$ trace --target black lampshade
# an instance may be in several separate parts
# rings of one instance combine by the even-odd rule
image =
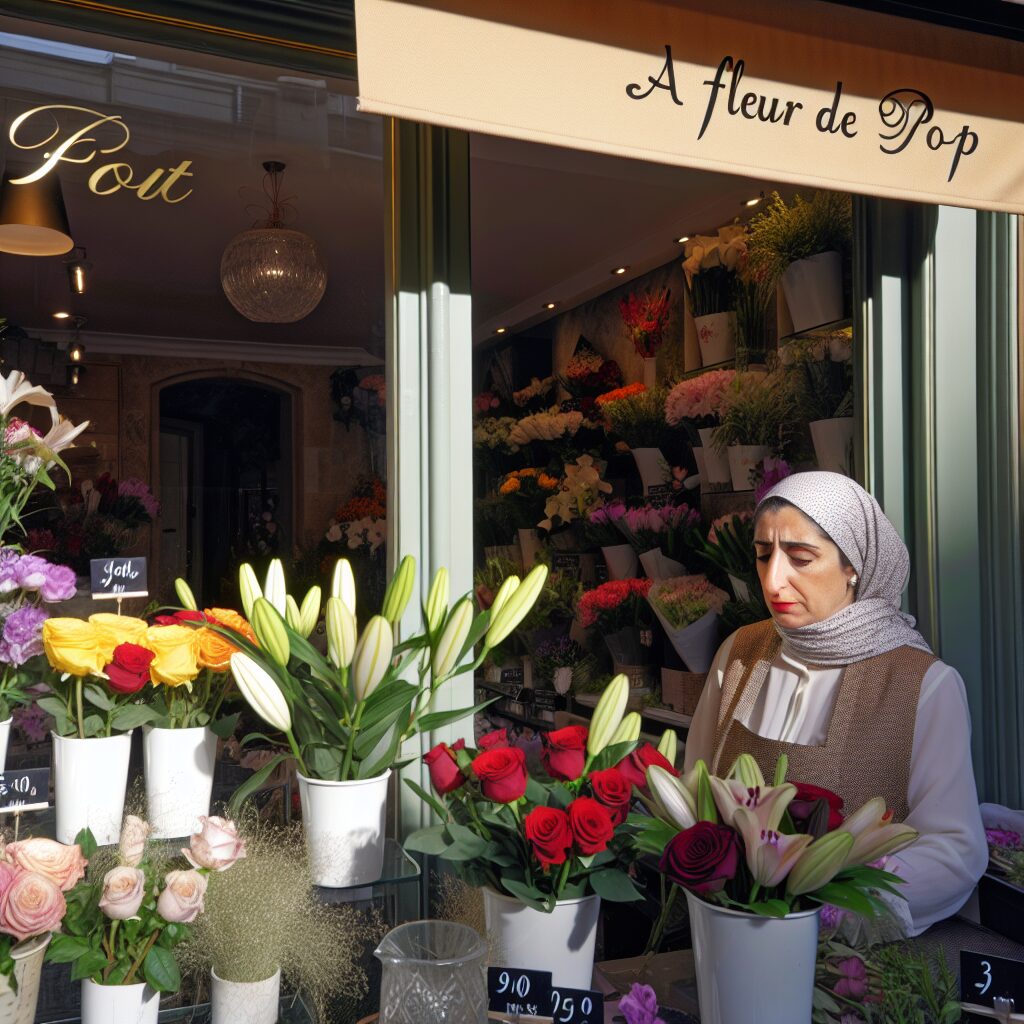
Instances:
[[[28,256],[52,256],[65,254],[74,247],[58,176],[52,172],[33,182],[17,185],[11,183],[11,178],[20,178],[30,173],[30,169],[7,164],[0,186],[0,251]]]

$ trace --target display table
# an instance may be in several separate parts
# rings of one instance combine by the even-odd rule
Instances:
[[[278,1024],[314,1024],[315,1017],[298,995],[290,995],[282,998],[279,1013]],[[210,1011],[208,1003],[197,1006],[181,1007],[160,1011],[159,1022],[188,1022],[188,1024],[207,1024],[210,1020]],[[52,1022],[52,1024],[80,1024],[80,1018],[75,1017]]]

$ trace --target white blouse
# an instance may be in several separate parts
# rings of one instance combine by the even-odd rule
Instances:
[[[955,913],[963,906],[986,867],[988,856],[971,761],[969,712],[963,680],[954,668],[937,661],[926,673],[921,686],[913,742],[906,823],[921,833],[918,841],[889,860],[888,868],[905,880],[900,889],[908,901],[895,900],[893,908],[910,935],[916,935],[934,923]],[[812,668],[780,653],[772,664],[755,706],[741,723],[756,734],[769,739],[804,745],[824,744],[843,668]],[[685,767],[688,771],[699,758],[711,763],[721,698],[721,688],[733,641],[731,636],[721,646],[712,665],[685,744]]]

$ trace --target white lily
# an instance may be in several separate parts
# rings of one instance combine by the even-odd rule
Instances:
[[[677,736],[674,730],[670,728],[664,731],[657,748],[658,752],[662,754],[670,764],[674,766],[678,752],[678,743]]]
[[[435,650],[432,663],[432,672],[435,680],[440,680],[449,674],[454,667],[464,645],[473,622],[473,604],[468,598],[464,598],[455,607],[450,614],[447,624]]]
[[[321,606],[321,588],[317,586],[312,586],[305,596],[298,612],[299,623],[295,630],[308,639],[315,628],[318,620]]]
[[[918,836],[917,831],[906,825],[892,822],[892,810],[887,811],[883,798],[876,797],[848,816],[836,831],[847,833],[853,836],[854,842],[846,857],[845,866],[857,866],[870,863],[910,845]]]
[[[724,823],[735,827],[734,817],[737,809],[744,808],[754,813],[761,830],[776,832],[785,810],[798,791],[795,785],[787,783],[777,787],[761,786],[749,787],[736,780],[723,780],[711,775],[710,782],[715,801]]]
[[[90,421],[86,420],[77,425],[65,418],[60,418],[43,437],[39,439],[34,447],[49,465],[60,451],[73,446],[73,442],[82,432],[88,428]]]
[[[665,769],[657,765],[652,765],[646,770],[647,785],[663,818],[682,830],[690,827],[697,822],[695,800],[682,782]]]
[[[328,646],[328,657],[337,668],[348,668],[351,664],[354,656],[357,640],[357,625],[354,617],[340,597],[328,597],[326,608],[326,627]]]
[[[237,652],[231,655],[230,661],[232,674],[240,692],[255,712],[266,722],[273,727],[284,732],[291,732],[291,715],[287,702],[279,686],[266,670],[248,655],[242,652]]]
[[[635,742],[639,740],[642,724],[641,715],[636,712],[629,712],[622,719],[608,745],[613,747],[617,744]]]
[[[520,577],[516,575],[510,575],[504,579],[494,597],[489,608],[492,622],[504,606],[519,587],[521,583]]]
[[[448,612],[449,594],[450,587],[448,570],[442,566],[436,572],[429,591],[425,607],[426,618],[429,631],[432,637],[443,623]]]
[[[347,559],[342,558],[337,561],[332,578],[331,596],[340,598],[354,617],[356,613],[356,594],[354,577],[351,566]]]
[[[247,619],[252,616],[252,609],[256,599],[263,596],[262,589],[258,581],[253,568],[250,563],[243,563],[239,569],[239,590],[244,612]]]
[[[742,834],[748,867],[756,881],[763,887],[771,888],[780,884],[795,866],[804,850],[813,840],[812,836],[804,834],[784,835],[776,831],[762,828],[757,815],[746,807],[740,807],[734,812],[733,825]]]
[[[55,401],[52,394],[40,386],[33,385],[28,381],[24,372],[14,369],[7,377],[0,376],[0,416],[7,417],[21,402],[50,409],[52,422],[55,426],[59,420]]]
[[[380,683],[390,666],[394,640],[393,627],[382,616],[376,615],[369,620],[356,646],[352,669],[352,684],[357,701],[362,701],[371,695]]]
[[[268,569],[263,590],[264,596],[274,607],[283,618],[286,614],[287,610],[286,593],[287,595],[283,566],[279,557],[271,560]]]

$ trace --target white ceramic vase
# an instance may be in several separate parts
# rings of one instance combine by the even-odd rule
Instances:
[[[209,728],[156,728],[146,725],[144,729],[143,749],[148,818],[155,838],[176,838],[188,836],[201,830],[200,816],[209,815],[217,747],[217,736]]]
[[[233,982],[221,978],[211,969],[211,1024],[276,1024],[280,1008],[280,991],[281,973],[279,968],[270,978],[255,982]]]
[[[157,1024],[159,1015],[159,994],[144,983],[125,985],[100,985],[86,978],[82,983],[81,996],[81,1024]]]
[[[702,363],[705,367],[723,362],[735,357],[736,349],[736,312],[725,312],[694,317]]]
[[[690,672],[705,673],[709,670],[719,645],[718,614],[711,609],[699,619],[689,625],[679,628],[672,627],[657,608],[652,604],[651,606],[664,629],[669,640]]]
[[[655,447],[631,449],[643,486],[645,495],[651,494],[652,490],[656,492],[658,488],[663,488],[669,479],[670,471],[664,456],[660,449]]]
[[[853,417],[838,417],[813,421],[809,425],[818,469],[852,475],[853,423]]]
[[[595,940],[600,907],[600,897],[596,895],[558,902],[551,914],[536,910],[509,896],[484,887],[483,891],[486,926],[492,949],[491,966],[506,966],[551,972],[556,986],[587,990],[592,987]]]
[[[713,444],[714,435],[717,428],[712,427],[708,428],[700,428],[698,432],[703,446],[703,457],[707,475],[706,484],[730,484],[731,478],[728,459],[727,455],[718,451]]]
[[[811,1021],[820,910],[815,909],[777,919],[741,912],[710,904],[686,892],[702,1024],[792,1024]],[[742,964],[743,982],[738,985],[733,967]]]
[[[684,564],[665,555],[659,547],[639,554],[639,559],[648,578],[655,580],[668,579],[686,574],[686,568]]]
[[[11,948],[11,956],[15,963],[14,976],[18,991],[12,991],[6,976],[0,975],[0,1020],[5,1024],[31,1024],[35,1021],[43,959],[51,937],[48,933],[16,944]]]
[[[601,551],[607,566],[609,579],[614,580],[630,579],[636,577],[638,568],[638,561],[636,553],[631,545],[625,544],[602,546]]]
[[[733,491],[749,491],[754,489],[754,482],[752,478],[753,471],[762,460],[771,454],[771,447],[764,445],[734,445],[727,448],[727,454]]]
[[[782,273],[781,282],[795,333],[843,319],[842,261],[839,252],[830,251],[794,262]]]
[[[306,834],[314,883],[321,887],[340,888],[371,884],[380,878],[383,867],[386,801],[391,769],[371,779],[336,782],[313,779],[298,775],[304,830]]]
[[[88,826],[99,846],[118,843],[122,821],[131,747],[131,731],[114,736],[83,739],[59,736],[53,732],[53,764],[56,811],[56,840],[64,844],[73,844],[77,833]]]

